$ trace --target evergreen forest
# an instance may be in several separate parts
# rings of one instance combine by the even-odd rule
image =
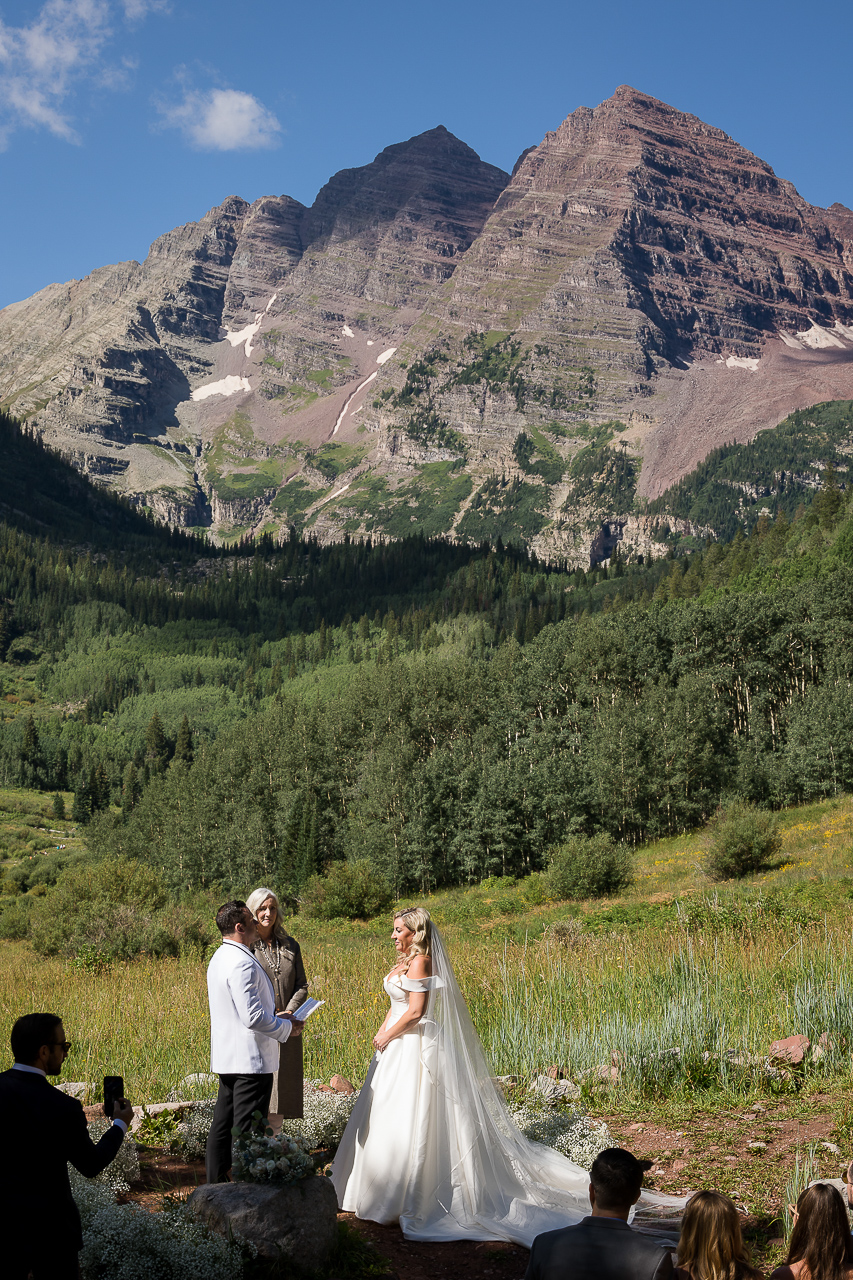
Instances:
[[[629,846],[701,825],[729,798],[778,807],[853,789],[853,495],[842,454],[787,502],[741,520],[720,540],[670,540],[653,563],[611,561],[587,571],[543,562],[517,545],[454,543],[424,537],[324,546],[293,531],[281,545],[264,538],[223,549],[171,532],[94,487],[5,418],[0,433],[10,463],[0,516],[0,785],[68,795],[91,854],[150,863],[176,894],[266,882],[293,899],[310,876],[341,860],[367,860],[398,895],[538,871],[567,836],[605,833]],[[60,874],[61,852],[2,877],[3,892],[18,894]],[[824,430],[848,405],[804,415],[797,431]],[[731,469],[739,456],[730,452],[713,464]],[[683,485],[669,508],[688,500]]]

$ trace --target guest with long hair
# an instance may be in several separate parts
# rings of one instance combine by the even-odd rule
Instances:
[[[853,1240],[843,1199],[836,1188],[826,1183],[816,1183],[803,1192],[797,1200],[794,1225],[791,1235],[786,1263],[774,1270],[770,1280],[853,1280]]]
[[[675,1272],[676,1280],[762,1280],[761,1272],[752,1266],[748,1250],[743,1240],[739,1215],[730,1197],[708,1189],[692,1196],[685,1209],[678,1249],[678,1266]]]

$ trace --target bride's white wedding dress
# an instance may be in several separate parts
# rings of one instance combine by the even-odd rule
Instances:
[[[407,1011],[409,992],[429,992],[422,1021],[375,1054],[334,1160],[332,1177],[341,1209],[381,1223],[399,1222],[406,1239],[425,1241],[469,1239],[512,1241],[529,1247],[537,1234],[577,1222],[589,1214],[589,1173],[550,1148],[528,1140],[512,1122],[502,1096],[489,1073],[484,1055],[437,930],[432,926],[432,977],[421,980],[390,974],[383,983],[391,1004],[391,1025]],[[684,1202],[644,1192],[640,1213],[658,1219],[668,1210],[681,1210]]]

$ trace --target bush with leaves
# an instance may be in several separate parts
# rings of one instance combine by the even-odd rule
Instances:
[[[714,881],[739,878],[759,870],[781,850],[782,840],[778,818],[766,811],[743,800],[737,799],[719,811],[709,825],[712,841],[703,861],[703,871]]]
[[[0,899],[0,939],[15,941],[22,940],[28,936],[30,924],[30,909],[33,904],[33,899],[26,895],[14,897],[7,897]]]
[[[310,917],[327,920],[338,918],[353,919],[369,919],[390,910],[393,899],[392,893],[386,881],[376,873],[368,860],[334,862],[323,876],[312,876],[306,885],[302,901],[303,910]]]
[[[632,882],[632,854],[626,846],[618,844],[606,833],[599,833],[589,838],[574,836],[552,852],[545,877],[549,897],[560,899],[580,899],[600,897],[618,893]]]
[[[31,909],[29,934],[35,950],[46,955],[73,956],[95,952],[105,960],[126,960],[140,954],[175,956],[189,952],[202,952],[215,939],[212,916],[197,908],[172,901],[156,869],[128,859],[88,860],[69,867],[58,876],[55,888]]]

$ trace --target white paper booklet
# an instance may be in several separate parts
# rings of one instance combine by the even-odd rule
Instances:
[[[292,1013],[293,1020],[305,1021],[309,1017],[319,1008],[325,1004],[325,1001],[318,1001],[310,996],[297,1010]]]

